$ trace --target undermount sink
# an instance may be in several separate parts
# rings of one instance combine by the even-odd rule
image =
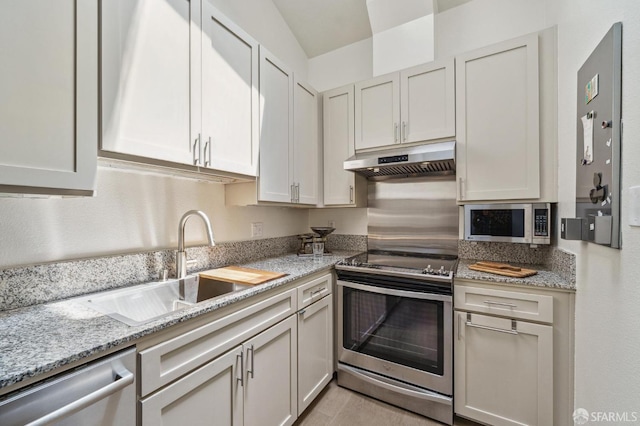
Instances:
[[[135,326],[141,325],[163,317],[171,313],[191,307],[202,301],[213,299],[233,292],[243,290],[249,287],[241,284],[219,281],[193,275],[184,278],[160,282],[149,283],[123,289],[114,290],[81,298],[81,303],[128,325]]]

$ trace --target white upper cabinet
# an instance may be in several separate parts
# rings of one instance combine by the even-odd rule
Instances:
[[[258,201],[265,201],[289,203],[293,201],[293,120],[291,119],[293,111],[293,75],[289,68],[260,45],[260,154],[259,159],[260,173],[258,196]]]
[[[388,147],[401,143],[413,143],[455,137],[455,76],[453,59],[446,59],[410,68],[399,72],[381,76],[355,84],[355,149],[360,150],[372,148]]]
[[[198,131],[191,133],[191,115],[200,108],[191,98],[191,80],[196,80],[191,61],[192,40],[196,43],[200,32],[194,29],[194,24],[199,23],[200,3],[196,0],[111,0],[102,2],[102,149],[106,151],[186,164],[194,164],[200,155],[196,139]]]
[[[401,143],[410,143],[451,137],[455,137],[455,71],[454,58],[446,59],[414,67],[401,71],[400,75],[401,101]]]
[[[355,173],[344,170],[343,162],[355,154],[354,135],[354,85],[350,85],[338,88],[323,93],[323,133],[324,143],[323,147],[324,153],[324,206],[354,204]]]
[[[259,129],[259,62],[258,43],[205,0],[203,4],[202,23],[202,127],[203,165],[210,168],[253,176],[257,176]]]
[[[458,201],[536,199],[540,197],[539,91],[538,64],[538,35],[533,34],[480,49],[456,57],[457,153]]]
[[[6,192],[91,195],[95,184],[98,136],[98,0],[74,1],[23,0],[0,2],[0,155],[0,192]]]
[[[399,131],[400,111],[399,73],[384,75],[367,81],[356,83],[355,88],[355,149],[365,149],[392,145],[400,141]]]
[[[319,175],[319,159],[318,128],[317,122],[318,114],[318,96],[316,91],[310,86],[294,78],[294,117],[293,171],[295,202],[302,204],[316,205],[318,201]]]

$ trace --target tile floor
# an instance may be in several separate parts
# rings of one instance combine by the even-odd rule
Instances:
[[[322,393],[297,421],[294,426],[411,426],[443,426],[440,423],[410,412],[338,386],[334,379]],[[474,423],[456,418],[454,426],[478,426]]]

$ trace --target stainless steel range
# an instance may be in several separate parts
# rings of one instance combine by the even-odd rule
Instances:
[[[441,179],[437,181],[415,181],[379,182],[369,184],[369,251],[336,264],[338,280],[338,384],[448,424],[453,424],[452,378],[452,297],[453,281],[457,265],[458,211],[455,201],[455,179]]]

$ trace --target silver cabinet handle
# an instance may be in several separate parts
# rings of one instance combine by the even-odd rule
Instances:
[[[406,126],[406,122],[404,120],[402,123],[402,140],[406,142],[407,140]]]
[[[46,425],[58,421],[75,413],[123,389],[134,382],[134,374],[125,369],[122,374],[118,374],[113,382],[81,398],[29,423],[28,426],[33,426]]]
[[[299,203],[300,201],[300,183],[297,183],[296,186],[296,203]]]
[[[326,289],[328,288],[322,288],[311,292],[310,294],[310,298],[312,298],[319,294],[321,294],[328,290]]]
[[[457,334],[458,340],[461,340],[461,327],[462,329],[461,320],[462,314],[458,313],[457,315],[458,325],[458,332]]]
[[[485,300],[484,303],[488,305],[492,305],[503,306],[512,308],[516,308],[518,306],[516,305],[511,303],[499,302],[489,300]]]
[[[291,201],[293,203],[295,203],[295,183],[293,183],[290,185]]]
[[[467,312],[467,320],[465,324],[466,326],[493,331],[509,334],[518,335],[517,326],[517,322],[512,319],[511,322],[511,329],[509,330],[493,327],[474,324],[472,323],[471,314]]]
[[[201,135],[199,133],[198,136],[195,140],[193,144],[193,164],[197,166],[200,162],[200,151],[199,153],[200,139]]]
[[[306,311],[307,310],[303,309],[299,311],[298,314],[299,316],[303,316]]]
[[[204,151],[204,159],[205,157],[204,163],[204,167],[209,167],[211,164],[211,138],[210,136],[208,140],[205,144]]]
[[[458,180],[459,188],[460,200],[464,199],[464,195],[463,184],[463,179],[461,176]]]
[[[350,194],[350,203],[353,203],[354,201],[354,189],[353,185],[351,185],[349,186]]]
[[[398,141],[398,123],[394,123],[394,143],[397,143]]]
[[[236,380],[239,381],[241,386],[244,386],[244,382],[243,378],[244,372],[244,353],[242,350],[236,357],[240,359],[240,372],[239,377],[236,377]]]
[[[251,345],[247,350],[247,374],[252,378],[254,378],[254,345]],[[249,351],[251,354],[250,361],[251,369],[249,369]]]

